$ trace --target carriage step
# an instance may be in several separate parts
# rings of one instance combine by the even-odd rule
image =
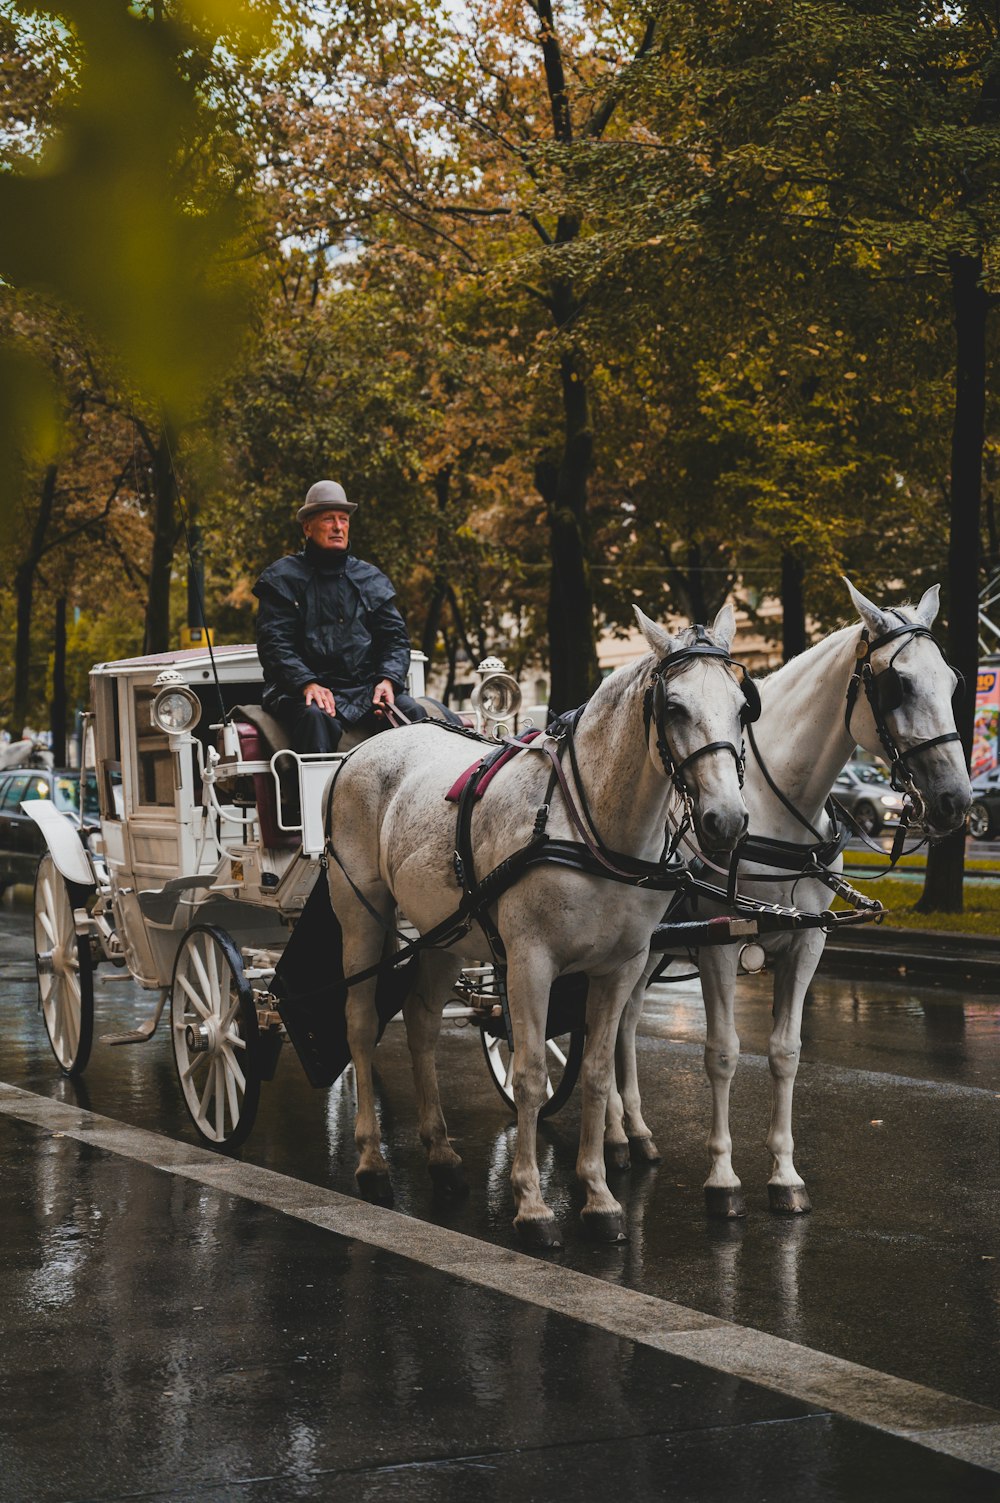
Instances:
[[[101,1035],[99,1042],[108,1046],[115,1046],[146,1042],[152,1037],[156,1027],[155,1020],[151,1026],[145,1026],[128,1033]]]

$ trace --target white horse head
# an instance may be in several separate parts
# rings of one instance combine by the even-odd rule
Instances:
[[[697,836],[703,848],[716,852],[731,850],[746,831],[748,816],[741,790],[742,728],[748,712],[748,699],[729,659],[736,628],[734,608],[729,603],[719,611],[710,630],[689,627],[674,636],[634,607],[639,625],[656,661],[652,664],[653,712],[649,725],[648,750],[655,767],[672,775],[675,784],[690,797]]]
[[[916,606],[880,609],[845,579],[854,604],[870,637],[868,661],[871,671],[867,692],[860,692],[851,717],[851,731],[864,749],[886,758],[894,747],[899,758],[895,770],[913,785],[924,805],[924,820],[929,834],[940,837],[957,829],[964,820],[973,796],[962,747],[957,737],[952,701],[959,680],[929,632],[939,609],[939,586],[929,588]],[[888,733],[891,745],[887,748],[879,732],[879,719]]]

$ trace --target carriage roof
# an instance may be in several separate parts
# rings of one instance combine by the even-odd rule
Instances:
[[[112,677],[145,677],[171,668],[177,671],[187,683],[213,678],[213,655],[215,667],[222,679],[242,678],[263,679],[255,644],[231,644],[214,647],[211,656],[206,648],[197,647],[100,663],[92,666],[91,676]]]

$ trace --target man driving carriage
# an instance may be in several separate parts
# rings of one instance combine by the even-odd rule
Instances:
[[[264,570],[253,589],[260,602],[257,623],[257,647],[266,680],[262,705],[284,725],[297,752],[335,752],[347,727],[370,735],[391,725],[387,712],[394,707],[410,720],[426,719],[426,710],[404,691],[410,660],[410,645],[406,626],[395,604],[395,591],[384,573],[349,552],[350,518],[357,508],[339,483],[325,480],[312,485],[296,515],[306,538],[301,552],[280,559]]]

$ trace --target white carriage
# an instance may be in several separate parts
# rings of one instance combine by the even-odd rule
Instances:
[[[146,1042],[168,1009],[173,1052],[184,1100],[198,1134],[207,1144],[234,1147],[246,1139],[256,1115],[261,1082],[272,1078],[288,1027],[272,988],[277,967],[321,873],[325,842],[325,796],[336,767],[351,748],[348,736],[336,755],[299,755],[275,739],[276,726],[260,709],[263,674],[253,646],[218,646],[100,664],[90,673],[91,709],[85,720],[84,765],[96,773],[101,825],[85,847],[76,828],[47,802],[24,806],[43,829],[48,849],[39,866],[35,890],[35,940],[41,1011],[53,1051],[63,1072],[76,1076],[86,1067],[93,1039],[93,975],[99,963],[125,968],[139,985],[156,995],[148,1021],[132,1032],[106,1036],[101,1042],[118,1045]],[[456,998],[446,1010],[453,1018],[478,1024],[493,1079],[510,1105],[510,1050],[491,965],[487,963],[456,976]],[[517,685],[494,659],[483,664],[475,700],[480,728],[505,727],[520,705]],[[564,1102],[575,1080],[583,1043],[582,1028],[572,1037],[551,1041],[550,1110]],[[424,656],[413,652],[407,689],[416,699],[424,695]],[[293,1028],[292,1037],[314,1084],[330,1083],[314,1074]]]

